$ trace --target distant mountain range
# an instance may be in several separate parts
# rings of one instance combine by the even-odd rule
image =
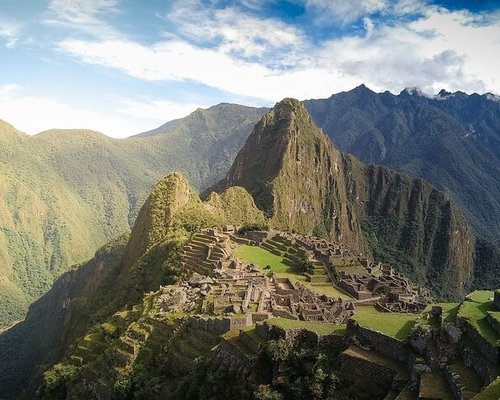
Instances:
[[[203,190],[224,176],[255,124],[267,110],[221,103],[206,110],[198,109],[186,118],[169,122],[154,130],[126,139],[111,139],[96,132],[52,130],[30,138],[4,122],[0,124],[0,228],[0,327],[22,318],[29,303],[48,290],[53,279],[72,265],[89,258],[98,247],[129,229],[154,183],[168,172],[178,170],[186,175],[195,188]],[[474,256],[482,261],[474,274],[474,286],[481,287],[499,279],[489,266],[499,262],[500,220],[500,103],[496,96],[441,92],[436,97],[427,97],[411,88],[397,95],[389,93],[375,93],[363,85],[350,91],[337,94],[328,99],[304,101],[316,125],[325,131],[340,150],[350,152],[365,162],[385,165],[431,182],[455,200],[479,236],[478,247],[484,250]]]
[[[416,89],[406,89],[396,96],[389,92],[375,93],[363,85],[348,92],[339,93],[327,99],[305,101],[306,106],[316,124],[324,130],[339,149],[353,154],[366,163],[381,164],[426,180],[449,194],[461,207],[470,222],[481,237],[500,244],[500,99],[490,94],[480,95],[476,94],[468,95],[462,92],[449,93],[443,90],[433,97],[424,96]]]

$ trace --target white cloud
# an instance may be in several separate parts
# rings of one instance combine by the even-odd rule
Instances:
[[[349,89],[362,82],[377,90],[389,90],[396,92],[407,86],[418,86],[428,93],[444,88],[448,90],[485,91],[500,92],[500,84],[496,77],[500,67],[498,58],[492,56],[500,53],[500,30],[498,20],[475,17],[465,12],[451,12],[431,6],[424,16],[411,23],[388,26],[379,23],[375,26],[369,18],[364,21],[367,31],[366,36],[348,36],[327,41],[319,46],[304,42],[299,45],[307,48],[307,57],[300,52],[294,51],[292,44],[294,35],[284,39],[292,48],[275,48],[275,66],[256,59],[248,60],[228,50],[245,31],[239,30],[230,22],[225,25],[221,23],[215,31],[226,38],[218,46],[211,48],[179,39],[166,39],[149,46],[125,39],[96,40],[92,41],[69,39],[60,43],[60,49],[87,63],[101,65],[122,71],[135,78],[152,81],[193,81],[238,95],[247,96],[273,102],[287,96],[302,98],[327,96],[333,92]],[[273,46],[274,42],[270,39],[265,46]],[[263,38],[269,34],[263,30]]]
[[[11,48],[15,46],[18,41],[22,26],[19,23],[0,17],[0,37],[4,38],[6,47]]]
[[[276,19],[268,18],[258,18],[248,15],[233,7],[229,7],[221,9],[204,7],[198,0],[181,2],[174,7],[167,17],[176,24],[178,29],[176,33],[186,39],[199,45],[213,45],[214,41],[221,52],[234,55],[246,59],[259,59],[262,63],[266,61],[270,64],[284,62],[279,56],[292,52],[296,53],[303,49],[306,40],[301,30]]]
[[[29,134],[35,134],[42,131],[56,128],[67,129],[89,129],[99,131],[113,137],[125,137],[155,128],[169,120],[185,116],[198,107],[197,105],[188,104],[184,105],[158,100],[140,102],[127,99],[114,99],[114,109],[104,109],[101,103],[99,111],[75,107],[52,98],[44,96],[25,95],[22,87],[16,84],[0,85],[0,118],[10,123],[20,130]]]
[[[347,89],[355,82],[347,76],[332,69],[319,69],[313,64],[286,71],[279,69],[274,70],[258,63],[238,60],[216,49],[200,48],[181,41],[163,41],[150,47],[126,40],[88,41],[70,39],[61,43],[61,49],[88,63],[102,65],[120,70],[135,78],[153,81],[194,81],[235,94],[274,101],[286,96],[309,97],[331,94],[332,87],[339,90]]]
[[[304,0],[304,5],[308,11],[315,15],[316,19],[319,23],[331,23],[332,19],[346,24],[353,22],[364,16],[383,11],[389,7],[389,4],[387,0],[360,0],[356,1],[348,0]]]
[[[110,25],[103,20],[104,16],[110,13],[118,13],[118,0],[51,0],[48,8],[47,17],[43,22],[50,25],[57,25],[86,32],[96,36],[104,36],[108,37],[117,35],[117,31]]]
[[[490,90],[500,93],[500,83],[496,78],[500,60],[493,55],[500,54],[500,27],[498,21],[492,22],[465,12],[451,12],[436,8],[429,8],[425,16],[407,25],[383,26],[373,29],[366,37],[348,37],[329,41],[321,52],[325,66],[339,69],[347,74],[361,78],[364,82],[375,89],[396,91],[406,86],[418,86],[426,93],[433,93],[442,88],[449,90],[478,91]],[[335,53],[335,58],[328,56]]]

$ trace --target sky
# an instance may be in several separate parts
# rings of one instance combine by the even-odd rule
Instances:
[[[363,83],[376,92],[388,90],[395,94],[407,87],[419,87],[425,95],[432,95],[441,90],[500,94],[500,0],[239,0],[0,0],[0,117],[28,135],[55,128],[76,128],[96,130],[113,137],[125,137],[155,128],[172,119],[183,117],[199,107],[205,108],[223,102],[270,107],[285,97],[303,99],[328,97],[335,93],[349,90]]]

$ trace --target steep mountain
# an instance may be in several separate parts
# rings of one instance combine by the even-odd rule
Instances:
[[[129,229],[154,183],[169,171],[178,170],[186,174],[197,188],[206,187],[224,174],[255,123],[266,110],[221,103],[206,110],[198,109],[189,116],[161,127],[155,134],[123,139],[112,139],[96,132],[76,130],[51,130],[32,137],[25,135],[6,123],[0,121],[0,259],[0,328],[24,317],[29,304],[49,289],[53,279],[74,264],[91,256],[97,248]]]
[[[39,372],[59,359],[71,349],[70,345],[96,324],[103,322],[117,311],[140,302],[145,293],[176,281],[179,273],[179,250],[182,243],[194,232],[202,227],[222,225],[236,220],[241,226],[265,221],[263,215],[256,207],[250,195],[243,188],[232,188],[218,196],[213,196],[203,203],[185,178],[180,173],[171,173],[158,182],[142,207],[130,235],[124,235],[102,247],[92,259],[63,274],[54,284],[50,290],[31,305],[26,319],[0,335],[0,398],[14,398],[29,384],[25,392],[26,398],[31,398],[40,378]],[[237,205],[234,201],[235,195],[241,200]]]
[[[405,89],[398,96],[388,92],[376,93],[362,85],[352,90],[336,94],[327,99],[309,100],[305,103],[315,123],[325,131],[339,149],[353,154],[364,162],[380,164],[428,181],[449,194],[461,208],[478,235],[499,245],[500,231],[500,103],[497,97],[490,94],[476,94],[468,95],[462,92],[451,93],[444,91],[433,97],[425,96],[416,89]]]
[[[424,283],[442,297],[462,296],[473,280],[475,237],[461,213],[448,196],[427,183],[380,166],[366,166],[352,156],[338,151],[324,134],[314,124],[302,103],[287,98],[262,118],[239,153],[225,178],[204,193],[220,191],[235,185],[244,187],[254,196],[256,203],[269,217],[269,224],[279,229],[323,236],[335,241],[342,241],[362,253],[373,252],[379,259],[391,262],[417,281]]]

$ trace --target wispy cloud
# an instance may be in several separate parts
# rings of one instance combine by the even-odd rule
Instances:
[[[11,48],[15,46],[19,40],[22,27],[21,24],[5,18],[0,16],[0,37],[5,40],[5,47]]]
[[[321,23],[326,23],[339,22],[346,24],[356,21],[362,17],[386,10],[390,5],[388,0],[360,0],[356,1],[348,0],[304,0],[304,4],[307,10],[316,17],[316,20]]]
[[[491,56],[500,53],[500,29],[498,19],[479,16],[466,12],[452,12],[436,7],[428,7],[424,15],[414,21],[388,25],[365,18],[366,36],[350,35],[314,44],[295,28],[282,27],[274,39],[271,30],[265,28],[270,22],[239,14],[237,9],[225,9],[214,12],[209,22],[203,18],[186,21],[179,17],[179,35],[150,45],[144,45],[127,39],[95,40],[68,39],[60,43],[60,49],[85,62],[117,69],[138,79],[157,81],[193,81],[235,94],[274,101],[286,96],[302,98],[324,96],[336,91],[348,89],[362,81],[377,90],[399,91],[406,86],[420,86],[426,93],[440,89],[476,91],[490,90],[500,92],[500,83],[496,78],[499,61]],[[273,63],[263,60],[261,56],[271,52]],[[220,39],[217,43],[203,42],[203,33],[205,39]]]
[[[300,29],[273,18],[259,18],[246,14],[236,7],[216,8],[207,8],[200,1],[193,0],[179,3],[166,17],[177,26],[176,35],[201,46],[217,47],[220,52],[248,60],[258,59],[262,62],[270,65],[287,62],[281,56],[291,53],[297,53],[303,50],[306,40],[304,34]]]
[[[171,120],[184,117],[198,108],[205,108],[210,105],[205,105],[190,103],[181,103],[155,98],[147,98],[133,99],[121,97],[115,97],[115,101],[117,105],[117,111],[125,115],[148,120],[151,127],[155,126],[150,121],[154,121],[159,125]]]
[[[118,13],[118,0],[51,0],[46,14],[46,18],[42,21],[46,24],[59,26],[74,29],[88,33],[98,37],[109,37],[117,35],[117,30],[105,21],[104,17],[109,14],[114,14]]]

